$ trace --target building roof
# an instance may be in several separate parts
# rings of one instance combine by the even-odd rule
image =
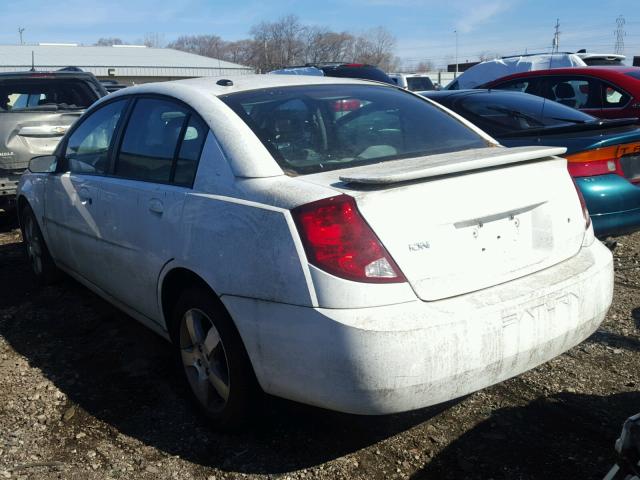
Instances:
[[[38,45],[0,45],[0,72],[9,72],[27,70],[31,68],[33,54],[36,70],[54,70],[69,66],[75,66],[99,76],[132,77],[130,76],[191,77],[214,76],[229,74],[253,73],[253,68],[225,61],[167,48],[150,48],[142,46],[86,46],[42,44]]]

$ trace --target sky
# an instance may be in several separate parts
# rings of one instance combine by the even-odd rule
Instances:
[[[72,0],[55,2],[50,0],[3,0],[3,28],[0,34],[0,44],[19,44],[18,27],[24,28],[23,38],[25,43],[60,42],[91,44],[101,37],[118,37],[129,43],[141,41],[146,33],[159,33],[166,43],[187,34],[215,34],[226,40],[236,40],[249,37],[251,26],[262,21],[272,21],[289,14],[297,15],[303,24],[325,26],[333,30],[360,33],[377,26],[383,26],[397,38],[396,55],[409,65],[428,59],[438,66],[455,61],[457,32],[459,61],[474,60],[482,53],[505,55],[546,51],[551,47],[556,19],[560,22],[560,51],[571,51],[586,47],[588,51],[612,53],[615,42],[616,17],[623,15],[625,22],[625,54],[629,57],[640,54],[640,11],[637,0],[510,0],[285,0],[277,2],[246,0],[220,1],[200,0]]]

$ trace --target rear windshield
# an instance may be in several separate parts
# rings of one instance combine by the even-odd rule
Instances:
[[[39,110],[49,111],[86,109],[98,98],[96,93],[82,80],[72,79],[43,79],[23,79],[9,80],[0,82],[0,112],[4,111],[13,112]]]
[[[430,78],[426,77],[406,77],[407,84],[407,88],[412,91],[416,91],[433,90],[434,86]]]
[[[640,71],[635,71],[631,72],[627,72],[626,75],[630,76],[636,79],[639,79],[640,81]]]
[[[596,119],[589,115],[559,103],[536,96],[522,93],[511,93],[493,92],[491,93],[479,93],[467,95],[460,101],[453,104],[453,109],[481,127],[490,134],[498,136],[502,134],[535,129],[550,128],[591,122]]]
[[[226,95],[220,98],[243,119],[288,174],[305,174],[391,160],[484,147],[489,145],[480,135],[430,103],[408,92],[381,86],[349,85],[328,85],[324,86],[302,86],[267,89]]]

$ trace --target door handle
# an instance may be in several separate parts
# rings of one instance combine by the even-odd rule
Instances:
[[[149,211],[150,211],[157,214],[162,214],[164,210],[162,201],[156,198],[153,198],[149,200],[148,207]]]

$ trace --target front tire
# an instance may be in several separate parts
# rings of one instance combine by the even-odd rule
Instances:
[[[217,301],[214,293],[204,288],[193,288],[185,291],[180,297],[174,310],[173,319],[174,330],[172,335],[176,351],[176,358],[193,399],[215,429],[222,430],[235,430],[246,425],[253,415],[260,393],[250,361],[240,337],[229,315]]]
[[[22,208],[20,216],[22,236],[26,254],[29,261],[32,272],[38,284],[43,285],[48,285],[54,283],[59,277],[59,271],[54,262],[50,254],[34,213],[32,209],[27,205]]]

